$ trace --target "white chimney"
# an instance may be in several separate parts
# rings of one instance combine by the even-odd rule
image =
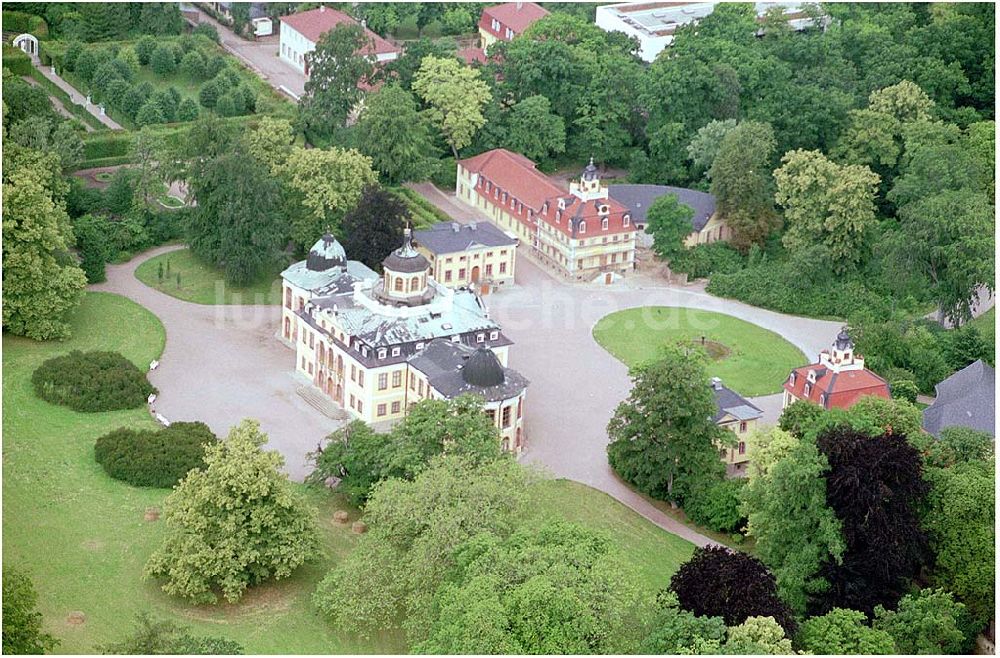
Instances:
[[[325,5],[320,5],[319,10],[321,13],[325,12]]]
[[[720,377],[711,377],[711,385],[714,390],[722,390],[722,383]]]
[[[516,10],[519,11],[520,11],[523,5],[523,2],[517,2],[516,5]]]
[[[468,227],[469,225],[470,230],[476,230],[477,228],[477,224],[474,220],[473,222],[469,222]]]
[[[457,233],[460,232],[460,224],[456,222],[452,222],[452,230]]]

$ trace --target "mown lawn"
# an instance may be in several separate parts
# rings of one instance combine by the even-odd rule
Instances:
[[[791,369],[809,361],[795,346],[775,333],[731,316],[702,310],[673,307],[642,307],[613,313],[601,319],[593,329],[594,339],[613,355],[631,367],[654,360],[663,346],[671,342],[682,341],[700,344],[703,336],[706,340],[712,357],[707,368],[708,375],[720,377],[725,385],[745,396],[757,396],[778,392]]]
[[[144,262],[136,269],[135,276],[145,284],[173,297],[198,304],[233,304],[276,305],[281,303],[281,287],[280,278],[268,276],[255,283],[245,287],[234,287],[225,282],[223,274],[217,269],[207,266],[194,257],[187,248],[159,255]],[[158,278],[161,263],[164,271],[163,279]],[[166,268],[169,261],[169,276]],[[180,284],[176,279],[180,273]]]
[[[60,639],[59,653],[94,653],[98,645],[117,640],[131,630],[136,613],[144,611],[185,624],[196,633],[227,637],[242,643],[248,653],[398,653],[406,649],[399,634],[389,633],[366,642],[352,636],[349,629],[334,628],[318,615],[311,603],[312,590],[324,573],[352,550],[357,538],[346,528],[330,523],[334,510],[349,509],[353,520],[357,515],[336,494],[302,487],[319,514],[325,554],[284,582],[255,588],[237,605],[194,607],[163,594],[155,584],[141,581],[142,566],[163,537],[163,521],[147,522],[142,518],[148,507],[161,507],[168,491],[134,488],[109,478],[92,458],[95,438],[119,426],[154,427],[145,409],[93,414],[78,413],[37,400],[31,389],[30,374],[45,359],[74,350],[115,349],[143,368],[161,353],[165,339],[164,328],[151,313],[121,296],[90,292],[74,318],[72,340],[42,343],[5,335],[3,339],[3,555],[6,563],[28,570],[36,586],[46,629]],[[545,481],[536,485],[536,514],[560,516],[609,531],[640,569],[651,590],[660,589],[693,549],[692,545],[663,531],[601,492],[568,481]],[[70,612],[84,612],[83,624],[68,623]]]

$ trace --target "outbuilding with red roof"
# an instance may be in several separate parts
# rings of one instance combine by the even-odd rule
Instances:
[[[484,50],[497,41],[509,42],[515,37],[522,33],[536,21],[548,15],[548,11],[534,2],[511,2],[484,8],[479,22],[480,44]]]
[[[846,330],[841,330],[831,350],[824,350],[820,353],[818,362],[792,370],[784,385],[783,408],[798,400],[808,400],[826,409],[848,409],[865,396],[874,396],[887,399],[891,397],[889,385],[886,380],[864,367],[864,358],[854,353],[854,344]]]
[[[534,162],[522,155],[503,149],[495,149],[457,162],[456,196],[459,200],[486,213],[503,229],[517,236],[536,258],[561,274],[580,280],[610,283],[619,275],[633,270],[635,260],[635,228],[629,210],[609,197],[607,186],[602,184],[593,159],[577,180],[571,181],[568,192],[561,184],[538,171]]]
[[[359,25],[355,19],[344,12],[322,5],[317,8],[281,17],[279,57],[304,74],[309,76],[309,59],[308,54],[314,51],[317,43],[325,33],[342,24]],[[369,43],[359,52],[372,56],[377,64],[393,61],[401,55],[401,49],[370,30],[363,28]]]

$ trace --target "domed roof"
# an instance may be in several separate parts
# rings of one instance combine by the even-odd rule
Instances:
[[[411,230],[407,227],[404,231],[404,244],[386,257],[382,263],[385,269],[401,273],[416,273],[429,269],[429,263],[425,257],[421,254],[412,246],[411,235]]]
[[[582,179],[586,181],[590,181],[595,180],[599,178],[599,173],[597,168],[594,163],[593,157],[591,157],[588,165],[584,170],[582,175]]]
[[[313,271],[325,271],[333,268],[346,266],[347,259],[345,250],[332,234],[327,233],[313,245],[306,259],[306,269]]]
[[[843,351],[847,349],[853,348],[853,342],[845,329],[842,329],[837,336],[835,345],[837,350]]]
[[[479,347],[468,359],[462,369],[462,378],[470,385],[486,388],[503,384],[505,379],[503,367],[494,352],[484,347]]]

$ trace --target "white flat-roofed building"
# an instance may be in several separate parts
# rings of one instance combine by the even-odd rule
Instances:
[[[712,13],[717,3],[707,2],[637,2],[599,6],[596,10],[596,25],[607,31],[618,31],[637,38],[640,44],[639,56],[646,62],[653,62],[661,51],[672,43],[675,31],[681,26],[697,22]],[[812,24],[812,17],[803,9],[807,3],[789,1],[755,2],[756,15],[761,18],[773,7],[782,7],[792,29],[800,30]]]

